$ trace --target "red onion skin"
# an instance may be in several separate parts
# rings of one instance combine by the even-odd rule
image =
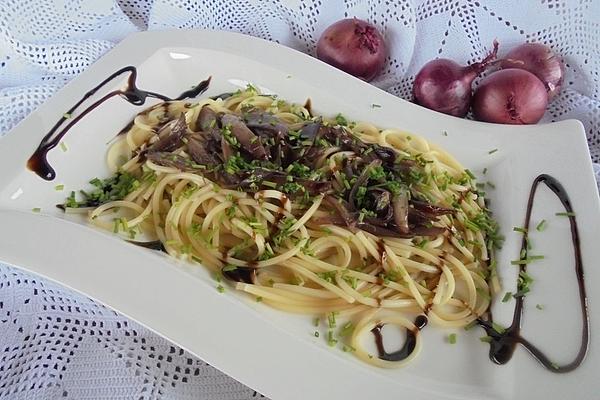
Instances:
[[[489,75],[480,83],[473,96],[472,108],[475,118],[480,121],[505,124],[535,124],[543,117],[548,103],[548,96],[544,84],[533,74],[525,70],[512,68],[500,70]]]
[[[554,54],[548,47],[540,43],[525,43],[511,50],[500,63],[501,68],[505,69],[510,68],[515,68],[527,70],[537,76],[546,86],[549,95],[549,99],[553,99],[560,91],[564,77],[564,67],[559,57]]]
[[[463,66],[449,59],[436,59],[425,64],[416,76],[413,87],[414,99],[416,103],[432,110],[459,117],[464,117],[467,113],[471,104],[472,92],[472,81],[489,66],[496,56],[498,44],[495,40],[493,51],[480,62],[467,66]]]
[[[478,73],[471,68],[462,66],[452,60],[446,59],[437,59],[427,63],[416,76],[413,88],[413,93],[415,100],[418,104],[430,109],[450,115],[460,117],[464,117],[468,112],[470,105],[472,93],[471,85]]]
[[[317,44],[317,58],[337,68],[366,81],[370,81],[379,74],[384,65],[387,54],[386,44],[382,36],[374,26],[365,21],[355,18],[339,20],[327,28],[320,37]]]

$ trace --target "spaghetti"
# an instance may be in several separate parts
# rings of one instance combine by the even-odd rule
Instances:
[[[421,345],[419,330],[424,326],[422,314],[431,324],[443,327],[462,327],[475,321],[488,310],[491,294],[500,290],[490,253],[498,243],[497,224],[493,221],[472,175],[449,154],[423,139],[396,129],[379,129],[368,122],[349,123],[341,114],[332,119],[313,116],[309,106],[293,105],[274,96],[264,95],[249,84],[248,89],[193,103],[182,101],[164,101],[140,113],[111,146],[106,157],[113,176],[105,181],[93,180],[96,189],[77,201],[74,192],[64,205],[67,211],[85,210],[91,223],[134,240],[158,241],[170,256],[201,264],[234,283],[236,289],[280,310],[328,317],[327,343],[341,343],[365,362],[382,367],[399,367],[416,357]],[[368,331],[378,334],[385,323],[407,328],[407,341],[401,353],[386,354],[382,344],[377,357],[363,344]],[[336,331],[336,317],[349,321]]]

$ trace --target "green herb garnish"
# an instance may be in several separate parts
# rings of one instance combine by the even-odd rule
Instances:
[[[576,213],[572,212],[559,212],[554,214],[557,216],[574,217],[576,216]]]
[[[544,219],[537,224],[536,229],[536,230],[540,232],[544,230],[545,230],[547,223],[548,222]]]

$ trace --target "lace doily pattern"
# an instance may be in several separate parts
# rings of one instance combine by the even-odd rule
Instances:
[[[48,281],[0,264],[0,399],[7,399],[162,399],[201,399],[244,400],[262,396],[119,314],[87,298]]]
[[[0,5],[0,136],[7,131],[127,35],[140,30],[204,28],[237,31],[280,43],[313,55],[318,37],[328,25],[342,18],[355,16],[371,21],[383,32],[389,47],[385,71],[372,83],[402,98],[410,99],[413,79],[422,65],[435,57],[447,57],[462,63],[474,62],[487,53],[494,39],[500,41],[500,56],[516,44],[529,40],[545,43],[564,56],[566,75],[563,92],[550,105],[543,121],[577,118],[584,123],[593,160],[600,162],[600,16],[600,2],[592,0],[487,0],[268,0],[1,0]],[[260,395],[126,318],[95,302],[68,289],[0,264],[0,399],[251,399]],[[596,178],[600,181],[600,166],[595,164]]]

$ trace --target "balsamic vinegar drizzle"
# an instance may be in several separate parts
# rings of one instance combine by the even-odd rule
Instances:
[[[428,321],[427,317],[424,315],[420,315],[416,317],[415,322],[416,329],[412,330],[407,329],[405,342],[401,349],[389,354],[385,349],[383,341],[382,329],[384,325],[382,324],[377,324],[371,331],[375,337],[376,344],[378,352],[378,357],[383,360],[388,361],[396,362],[404,360],[413,352],[416,345],[416,338],[422,329],[427,325]]]
[[[222,274],[228,279],[237,282],[241,282],[249,284],[254,284],[256,280],[256,268],[251,266],[246,267],[237,267],[236,269],[227,271],[221,270]]]
[[[95,87],[89,91],[73,106],[65,113],[44,137],[38,147],[27,162],[27,167],[43,179],[51,181],[56,178],[56,172],[47,160],[47,156],[48,152],[58,145],[69,130],[87,114],[112,97],[119,96],[134,105],[143,105],[148,97],[154,98],[165,101],[182,100],[188,98],[195,97],[202,93],[208,88],[210,81],[210,77],[192,88],[182,93],[177,97],[172,99],[164,95],[149,91],[142,90],[136,86],[137,71],[134,66],[127,66],[115,72]],[[71,119],[71,114],[75,112],[84,102],[95,94],[108,83],[124,73],[130,73],[127,85],[125,89],[111,91],[85,109],[78,115]],[[67,120],[71,120],[68,124],[60,130],[59,129]]]
[[[167,253],[167,252],[163,244],[160,240],[148,241],[144,242],[131,240],[125,240],[129,243],[152,250],[159,251]]]
[[[557,373],[564,373],[572,371],[578,367],[584,360],[588,351],[590,330],[588,309],[578,227],[568,195],[563,186],[554,178],[543,173],[534,179],[530,192],[527,205],[524,228],[524,234],[521,247],[521,260],[525,260],[527,256],[528,231],[536,192],[540,183],[544,184],[558,197],[567,213],[569,219],[572,242],[574,247],[575,263],[575,271],[578,283],[582,320],[581,344],[578,353],[572,361],[564,365],[556,365],[539,349],[529,341],[520,335],[524,301],[524,296],[517,297],[511,326],[501,333],[495,330],[490,310],[481,318],[476,321],[486,332],[490,339],[490,346],[489,357],[496,364],[505,364],[512,358],[517,344],[521,345],[538,361],[548,370]],[[388,361],[400,361],[408,357],[415,348],[416,336],[427,323],[427,316],[430,306],[425,309],[425,315],[419,315],[415,321],[416,330],[407,330],[407,335],[403,348],[393,353],[387,353],[384,349],[382,331],[383,325],[378,324],[371,331],[374,336],[380,359]],[[526,264],[520,264],[519,272],[526,272]],[[383,247],[380,243],[380,254]]]
[[[540,183],[545,184],[558,198],[567,212],[570,224],[571,238],[574,249],[575,269],[578,285],[582,318],[581,344],[578,353],[572,361],[564,365],[556,365],[540,350],[536,346],[520,335],[524,301],[524,296],[517,297],[511,326],[501,333],[497,332],[492,325],[492,317],[489,311],[486,320],[481,318],[477,321],[491,339],[489,357],[495,364],[505,364],[511,359],[517,344],[521,345],[548,370],[557,373],[563,373],[572,371],[578,367],[584,360],[589,347],[589,338],[590,332],[588,306],[586,293],[578,227],[568,195],[563,186],[554,178],[546,174],[542,174],[535,178],[532,184],[527,205],[521,250],[522,260],[527,259],[527,249],[528,231],[536,192]],[[521,264],[518,272],[526,272],[526,264]]]
[[[522,260],[527,258],[527,248],[528,232],[535,195],[539,184],[543,183],[558,197],[568,214],[575,257],[575,271],[578,283],[582,318],[581,344],[578,353],[571,362],[560,366],[556,365],[538,348],[520,335],[524,301],[524,296],[517,297],[511,326],[501,333],[494,330],[491,310],[476,321],[490,337],[490,359],[497,364],[505,364],[512,358],[517,344],[521,345],[548,370],[558,373],[570,372],[578,367],[584,360],[589,347],[590,326],[578,227],[568,195],[562,185],[554,178],[543,173],[534,179],[531,189],[527,205],[522,244],[521,248]],[[143,105],[148,97],[166,101],[181,100],[198,96],[206,90],[210,83],[210,77],[173,99],[161,94],[140,89],[136,85],[137,71],[134,66],[127,66],[115,72],[87,93],[63,115],[44,137],[35,151],[27,162],[27,167],[45,180],[53,180],[56,176],[56,172],[47,160],[47,153],[57,146],[70,129],[86,115],[112,97],[119,96],[134,105]],[[406,358],[414,351],[417,335],[428,323],[427,315],[418,315],[415,320],[415,330],[407,330],[406,340],[402,348],[390,354],[385,350],[382,332],[383,324],[378,324],[372,329],[380,359],[390,361],[400,361]],[[110,92],[83,110],[59,131],[59,129],[83,103],[107,84],[124,73],[130,73],[126,88]],[[224,275],[233,281],[253,283],[256,278],[254,265],[249,265],[232,271],[223,271]],[[154,250],[165,251],[164,246],[159,241],[143,242],[129,241],[131,243]],[[385,259],[384,242],[380,241],[378,245],[382,263]],[[526,272],[526,265],[521,263],[519,272]],[[309,98],[305,106],[310,112],[311,104]],[[228,92],[215,97],[226,98]]]

